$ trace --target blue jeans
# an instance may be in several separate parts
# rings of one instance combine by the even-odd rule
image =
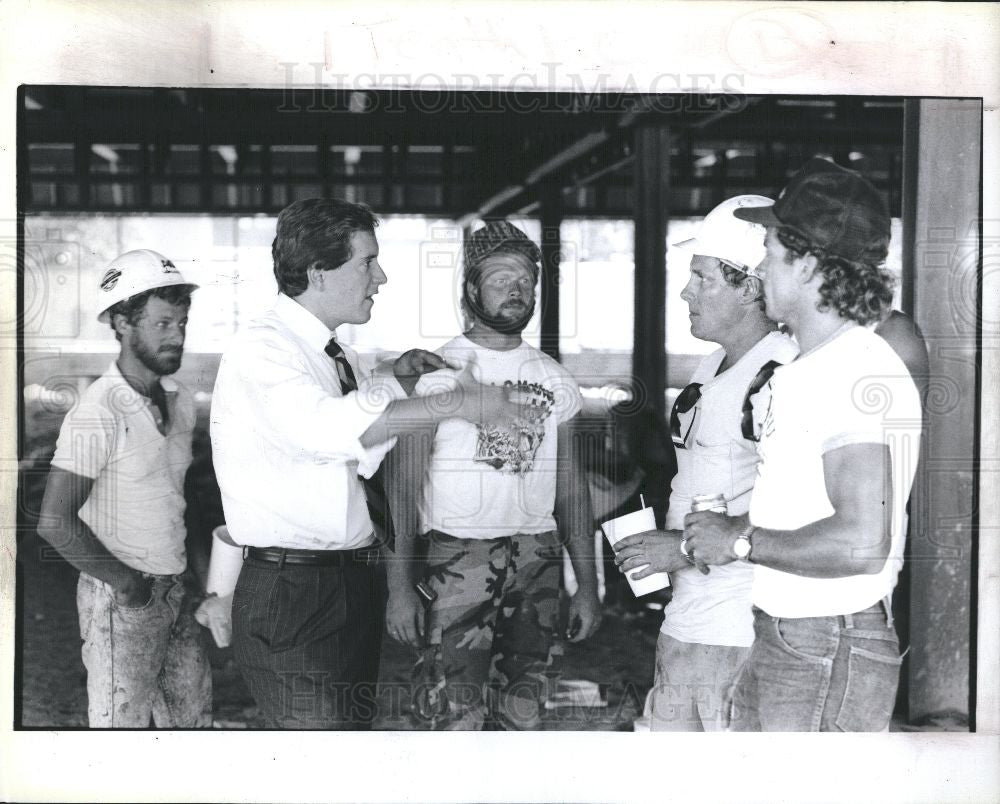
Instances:
[[[755,639],[749,658],[734,687],[731,705],[732,731],[881,731],[888,727],[895,701],[901,659],[888,598],[863,611],[847,615],[804,618],[776,618],[755,607]]]
[[[77,600],[81,637],[83,641],[82,656],[87,672],[89,726],[93,728],[147,728],[152,717],[156,726],[162,728],[210,727],[212,723],[212,684],[211,669],[204,646],[205,632],[192,617],[195,601],[185,595],[184,585],[179,576],[156,576],[150,601],[143,607],[131,608],[117,604],[110,585],[82,572],[78,581]]]

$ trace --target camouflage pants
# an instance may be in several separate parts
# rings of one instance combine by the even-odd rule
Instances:
[[[488,714],[496,728],[516,730],[539,728],[558,612],[561,545],[556,532],[481,540],[459,539],[434,531],[426,535],[428,554],[423,579],[439,595],[427,612],[427,644],[415,669],[413,716],[422,724],[433,729],[462,730],[482,729]]]
[[[88,715],[90,728],[148,728],[151,717],[158,728],[206,728],[212,726],[212,674],[204,643],[206,632],[195,621],[193,612],[197,602],[186,589],[180,576],[161,576],[155,581],[150,602],[139,608],[122,607],[115,601],[113,589],[106,583],[81,572],[78,583],[77,600],[82,646],[82,659],[87,671]]]

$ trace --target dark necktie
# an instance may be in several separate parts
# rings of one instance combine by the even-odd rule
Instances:
[[[369,512],[377,537],[381,544],[390,550],[394,550],[395,533],[384,485],[382,466],[369,478],[360,477],[364,487]],[[342,349],[335,339],[331,338],[324,350],[333,360],[336,365],[342,391],[345,395],[358,390],[356,377]]]

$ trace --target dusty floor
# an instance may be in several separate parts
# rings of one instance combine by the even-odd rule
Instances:
[[[75,604],[76,571],[42,545],[35,536],[25,536],[19,549],[19,609],[23,614],[18,688],[22,691],[20,702],[20,725],[24,727],[87,727],[85,673],[80,657],[80,643]],[[607,708],[564,708],[545,713],[545,730],[631,730],[652,679],[654,649],[660,613],[630,613],[619,605],[608,605],[600,631],[587,643],[565,645],[562,674],[564,679],[587,679],[606,686]],[[215,726],[219,728],[256,728],[263,724],[233,661],[231,649],[217,649],[206,634],[213,669]],[[410,650],[387,638],[383,645],[381,713],[376,729],[412,729],[408,717],[408,688],[412,658]]]

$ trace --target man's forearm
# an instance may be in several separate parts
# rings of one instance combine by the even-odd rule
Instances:
[[[779,530],[754,527],[750,532],[752,547],[750,558],[752,563],[804,577],[821,578],[836,578],[862,574],[874,574],[881,570],[888,554],[889,537],[869,539],[858,538],[864,532],[862,523],[835,515],[793,530]],[[738,535],[748,527],[748,515],[719,519],[728,524],[722,537],[726,555],[723,561],[736,559],[732,548]]]
[[[415,563],[418,559],[419,534],[421,530],[420,504],[425,480],[431,457],[436,429],[429,425],[423,429],[419,428],[400,434],[397,445],[386,457],[383,467],[385,471],[385,487],[396,532],[395,552],[386,556],[390,592],[404,588],[412,591],[413,584],[418,578]]]
[[[63,527],[38,527],[39,536],[52,546],[64,559],[78,570],[107,583],[117,589],[126,588],[134,582],[139,573],[115,557],[97,538],[86,524],[74,516],[72,520],[64,522]]]
[[[419,580],[419,574],[417,570],[417,547],[418,537],[411,533],[397,533],[394,552],[386,554],[386,570],[389,593],[393,594],[396,590],[406,590],[412,592],[414,584]]]
[[[582,590],[597,592],[597,580],[594,529],[589,492],[585,485],[581,486],[578,475],[566,497],[557,499],[556,512],[561,538],[569,554],[578,584]]]
[[[596,593],[597,587],[596,556],[594,550],[594,538],[593,533],[578,532],[563,538],[569,554],[578,586],[583,591]]]
[[[853,528],[837,523],[837,517],[833,516],[790,531],[755,528],[752,534],[751,562],[801,576],[816,578],[836,578],[862,574],[875,574],[884,567],[888,552],[888,536],[876,533],[867,546],[860,547]]]
[[[442,401],[435,396],[392,400],[381,414],[361,436],[360,443],[368,450],[404,432],[421,429],[432,426],[442,419]]]
[[[561,538],[569,554],[580,590],[597,593],[597,574],[595,548],[595,526],[585,463],[583,459],[585,434],[576,428],[575,419],[560,425],[558,433],[558,467],[555,512]]]

